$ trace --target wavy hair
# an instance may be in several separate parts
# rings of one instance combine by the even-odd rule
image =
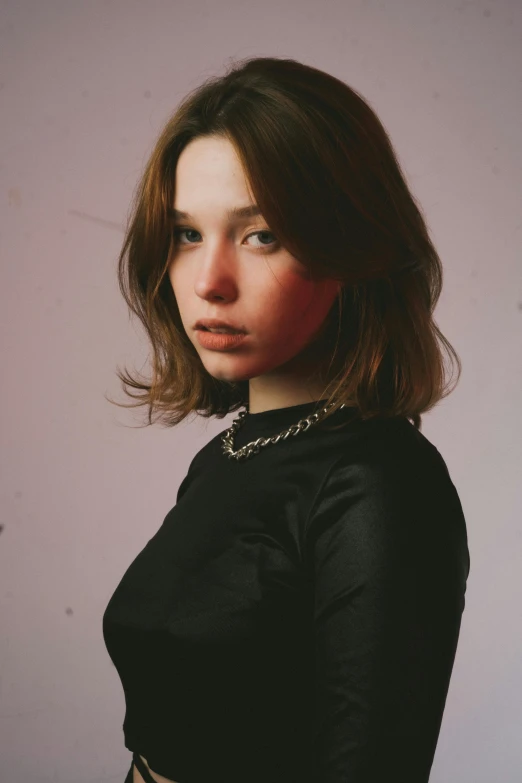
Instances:
[[[141,320],[152,346],[151,380],[116,371],[126,395],[138,401],[127,404],[110,401],[121,407],[148,406],[148,425],[153,424],[153,413],[166,426],[175,426],[190,413],[221,418],[248,403],[248,380],[230,383],[210,376],[184,329],[168,274],[169,260],[174,241],[172,218],[177,160],[187,144],[198,137],[220,137],[232,142],[261,213],[282,246],[304,265],[311,279],[334,278],[343,284],[321,331],[329,364],[324,396],[332,414],[343,403],[357,408],[362,418],[405,416],[420,430],[421,417],[454,389],[448,385],[442,349],[455,361],[460,379],[460,358],[434,322],[433,312],[442,290],[442,266],[421,209],[408,187],[385,127],[361,95],[334,76],[292,59],[261,57],[231,62],[224,75],[211,77],[185,97],[159,135],[135,192],[118,264],[119,287],[131,311]],[[309,229],[313,225],[321,226],[321,233]]]

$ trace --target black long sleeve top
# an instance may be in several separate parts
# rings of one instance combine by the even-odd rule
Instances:
[[[424,783],[429,780],[458,642],[470,563],[465,519],[459,497],[440,452],[405,418],[362,420],[353,408],[344,408],[303,432],[267,446],[247,461],[230,460],[222,453],[221,432],[196,454],[178,490],[175,505],[122,577],[103,614],[103,634],[107,649],[121,679],[126,705],[123,733],[126,748],[147,758],[151,771],[181,783]],[[321,407],[320,403],[308,403],[249,415],[235,439],[235,449],[261,436],[271,437]]]

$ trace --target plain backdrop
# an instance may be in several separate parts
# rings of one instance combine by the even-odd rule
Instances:
[[[391,0],[387,1],[173,0],[2,0],[0,7],[0,240],[1,458],[0,469],[0,781],[7,783],[122,783],[131,758],[123,743],[124,695],[102,639],[102,612],[125,570],[162,523],[195,452],[234,420],[187,420],[176,428],[136,427],[145,421],[145,409],[133,412],[109,404],[103,394],[126,402],[115,373],[116,366],[148,372],[148,347],[140,324],[130,319],[116,281],[116,264],[132,193],[161,128],[184,95],[208,77],[223,72],[230,59],[252,56],[292,57],[337,76],[362,93],[387,127],[411,188],[421,204],[444,267],[444,289],[436,311],[437,323],[460,355],[464,369],[457,389],[423,419],[423,431],[442,453],[460,496],[468,526],[471,567],[459,645],[430,783],[517,783],[522,776],[521,479],[522,175],[522,5],[519,0]]]

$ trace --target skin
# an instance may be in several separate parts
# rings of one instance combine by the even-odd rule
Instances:
[[[149,771],[152,778],[159,783],[175,783],[177,782],[172,780],[152,771],[148,765],[144,757],[140,756],[144,762]],[[145,783],[144,779],[136,767],[135,765],[133,768],[133,783]]]
[[[322,372],[325,356],[317,337],[335,300],[340,283],[330,279],[315,281],[307,280],[305,267],[278,243],[278,238],[272,233],[249,236],[254,231],[270,231],[262,216],[227,222],[226,211],[231,208],[255,204],[239,159],[232,144],[222,137],[196,138],[186,146],[179,157],[175,178],[175,209],[191,214],[191,219],[176,221],[177,242],[172,254],[168,272],[185,330],[207,371],[215,378],[228,381],[249,380],[249,411],[255,413],[321,399],[325,386]],[[202,347],[193,326],[199,318],[218,318],[237,324],[249,332],[241,345],[225,352]]]

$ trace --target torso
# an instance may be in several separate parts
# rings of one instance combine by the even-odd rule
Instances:
[[[157,781],[157,783],[177,783],[171,779],[158,774],[152,771],[148,765],[147,761],[144,757],[140,755],[140,757],[146,766],[149,770],[150,774],[154,781]],[[139,771],[134,764],[133,771],[133,783],[145,783],[145,782]]]

